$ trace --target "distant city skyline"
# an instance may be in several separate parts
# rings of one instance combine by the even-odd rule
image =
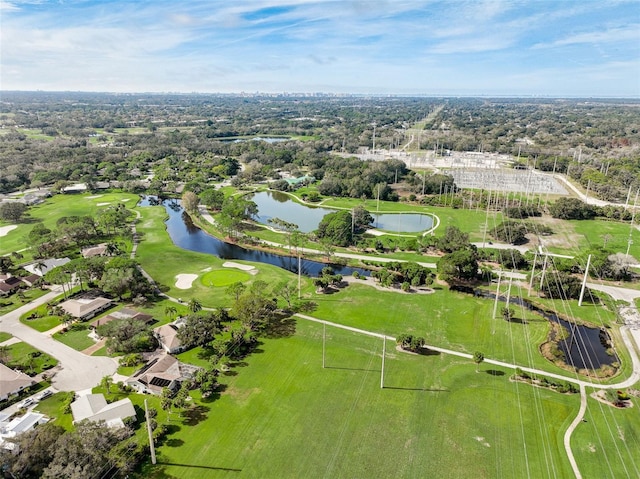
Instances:
[[[0,0],[1,28],[0,89],[7,90],[216,93],[280,92],[383,95],[603,97],[640,98],[640,2],[633,1],[420,1],[416,0],[342,1],[283,0],[183,1]]]

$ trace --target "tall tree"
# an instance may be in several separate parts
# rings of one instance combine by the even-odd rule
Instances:
[[[183,207],[187,212],[191,214],[197,212],[200,200],[196,194],[190,191],[185,191],[182,196],[181,203]]]

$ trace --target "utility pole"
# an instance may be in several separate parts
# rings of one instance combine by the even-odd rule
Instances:
[[[501,281],[502,271],[497,272],[499,275],[496,292],[494,304],[493,313],[493,317],[495,320],[497,313],[497,309],[500,292],[500,287]]]
[[[380,386],[382,390],[384,387],[384,369],[385,365],[386,347],[386,336],[383,336],[383,345],[382,360],[381,377],[381,381]]]
[[[144,400],[145,412],[145,416],[146,420],[149,439],[151,458],[152,464],[154,465],[156,464],[156,460],[155,447],[152,432],[149,414],[147,402],[147,399]]]
[[[298,248],[298,298],[300,301],[301,297],[301,258],[300,251]]]
[[[323,334],[322,353],[322,367],[324,370],[325,366],[325,361],[326,341],[326,323],[323,323]]]
[[[535,272],[536,263],[537,257],[537,252],[534,252],[534,260],[532,268],[531,276],[529,286],[529,296],[531,296],[531,291],[532,289]]]
[[[591,257],[589,254],[588,258],[587,265],[585,269],[585,272],[583,280],[579,299],[578,306],[582,305],[583,298],[586,286]]]

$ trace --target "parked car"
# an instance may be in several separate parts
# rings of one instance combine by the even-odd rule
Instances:
[[[19,403],[18,407],[19,409],[23,409],[35,404],[34,400],[32,398],[28,398],[26,399],[20,403]]]
[[[53,392],[50,390],[48,389],[43,391],[35,398],[39,401],[40,401],[49,397],[53,395]]]

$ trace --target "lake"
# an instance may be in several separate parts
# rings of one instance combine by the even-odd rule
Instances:
[[[299,230],[306,233],[316,230],[320,222],[325,215],[339,210],[320,207],[314,207],[301,204],[292,200],[289,195],[279,192],[267,191],[254,194],[251,199],[258,207],[258,215],[253,218],[261,224],[269,225],[269,219],[278,218],[297,225]],[[433,225],[433,219],[431,215],[415,213],[399,213],[395,214],[370,212],[375,220],[370,227],[396,233],[412,233],[425,231],[431,229]]]

